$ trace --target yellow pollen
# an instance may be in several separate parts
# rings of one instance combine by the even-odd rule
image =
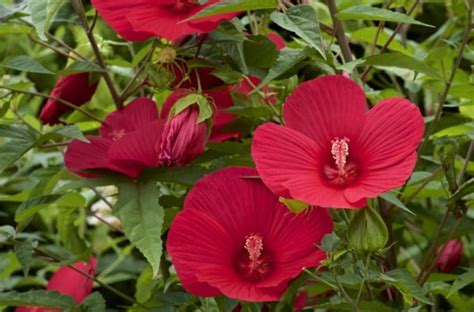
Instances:
[[[331,141],[332,146],[331,147],[331,153],[337,167],[340,173],[343,173],[347,162],[347,157],[349,154],[349,144],[348,144],[350,140],[346,137],[344,137],[340,139],[337,137]]]

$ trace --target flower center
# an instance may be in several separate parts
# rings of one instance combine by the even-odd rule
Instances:
[[[270,271],[271,268],[268,260],[268,256],[264,254],[264,250],[263,239],[260,234],[251,234],[246,237],[244,245],[243,251],[240,255],[237,260],[237,270],[240,275],[246,279],[251,281],[255,281],[260,280],[266,277]]]
[[[350,140],[346,137],[341,138],[337,137],[331,141],[331,154],[335,164],[326,164],[323,169],[326,176],[331,183],[337,185],[346,185],[355,179],[357,172],[357,167],[353,162],[348,162],[349,152],[349,144]]]

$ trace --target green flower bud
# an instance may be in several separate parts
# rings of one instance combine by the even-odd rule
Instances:
[[[388,231],[384,222],[378,213],[371,208],[367,207],[356,212],[349,224],[348,231],[348,240],[352,247],[359,251],[370,252],[378,251],[384,248],[388,240]]]

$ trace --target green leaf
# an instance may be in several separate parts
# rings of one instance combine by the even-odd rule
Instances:
[[[16,235],[16,231],[15,228],[9,225],[3,225],[5,226],[0,226],[0,243],[10,241],[8,240],[14,239]]]
[[[400,201],[394,193],[390,192],[387,192],[380,195],[378,196],[381,198],[392,204],[401,209],[415,216],[417,215],[404,205],[404,203]]]
[[[70,125],[72,126],[56,127],[51,131],[43,135],[38,139],[37,144],[41,145],[41,144],[45,143],[50,140],[67,138],[70,139],[77,139],[84,142],[89,143],[89,142],[85,137],[82,132],[77,125]]]
[[[265,36],[249,36],[243,45],[243,50],[245,61],[248,67],[253,67],[257,68],[266,69],[271,67],[278,57],[278,52],[273,42]],[[215,73],[213,71],[213,76]]]
[[[336,251],[341,241],[341,240],[337,235],[336,233],[332,232],[331,233],[325,234],[322,239],[321,242],[321,249],[327,252],[332,252]]]
[[[155,180],[149,179],[144,181],[140,180],[136,182],[121,183],[119,186],[119,199],[116,208],[119,209],[118,214],[123,226],[126,235],[131,242],[138,248],[152,266],[154,278],[158,275],[162,252],[161,229],[163,225],[164,213],[163,209],[159,204],[159,198]]]
[[[310,5],[298,5],[289,8],[286,13],[275,12],[271,14],[271,20],[281,27],[296,34],[312,47],[316,49],[324,58],[325,56],[324,47],[320,31],[317,13]]]
[[[378,30],[378,27],[373,26],[369,27],[362,28],[350,33],[351,40],[359,41],[367,43],[373,43],[377,37],[376,45],[381,46],[385,45],[388,41],[391,35],[385,30],[385,28],[381,31]],[[393,40],[388,46],[388,49],[398,52],[407,53],[408,50],[400,44],[397,40]]]
[[[150,299],[153,294],[154,288],[158,285],[160,281],[156,279],[153,279],[153,272],[151,266],[146,266],[145,268],[138,278],[136,282],[136,286],[135,297],[139,303],[144,303]]]
[[[104,71],[101,67],[95,64],[90,62],[76,61],[64,69],[59,71],[58,70],[58,74],[65,75],[87,72],[95,72],[99,73]]]
[[[474,178],[472,178],[462,184],[457,191],[453,194],[449,200],[450,203],[452,203],[463,198],[465,196],[473,193],[474,191]]]
[[[2,3],[0,3],[0,23],[3,23],[9,20],[14,18],[28,15],[27,13],[23,12],[27,7],[27,3],[23,2],[13,6],[9,6],[5,5]],[[7,26],[11,27],[11,24]]]
[[[59,206],[59,213],[57,221],[57,226],[61,241],[62,241],[63,245],[75,255],[82,255],[87,249],[85,242],[79,235],[76,227],[74,223],[77,219],[77,214],[74,212],[79,208],[84,207],[86,203],[84,197],[77,193],[71,193],[66,194],[59,200],[55,203]]]
[[[20,205],[16,211],[15,216],[15,222],[21,222],[34,215],[41,209],[50,205],[58,200],[63,195],[48,195],[44,196],[32,198],[25,201]]]
[[[34,147],[38,135],[34,130],[26,126],[8,125],[0,125],[0,136],[7,139],[5,143],[0,146],[0,173],[11,165],[28,151]]]
[[[200,11],[188,19],[189,20],[201,18],[226,13],[243,11],[252,10],[271,9],[275,9],[278,4],[277,0],[223,0],[225,1],[220,1]]]
[[[27,292],[19,292],[13,291],[4,293],[0,293],[0,306],[38,306],[43,307],[58,308],[65,311],[72,310],[75,306],[75,302],[71,297],[64,295],[54,291],[38,290],[32,290]]]
[[[173,106],[171,115],[173,116],[178,114],[183,111],[190,106],[196,104],[199,108],[199,116],[197,122],[198,123],[202,122],[212,117],[212,112],[213,114],[212,108],[208,100],[204,95],[193,93],[179,99]]]
[[[395,286],[402,294],[406,303],[411,306],[413,302],[413,297],[419,301],[428,304],[432,304],[426,296],[426,291],[419,286],[413,277],[410,272],[405,269],[398,269],[390,271],[385,274],[394,280],[387,281]]]
[[[39,37],[43,40],[47,40],[47,39],[44,33],[48,30],[52,20],[54,16],[58,11],[60,7],[66,1],[60,0],[34,0],[29,2],[29,7],[33,24]]]
[[[404,14],[385,9],[363,5],[357,5],[342,10],[337,13],[337,17],[341,20],[369,20],[384,21],[420,25],[430,27],[434,27],[434,26],[420,22],[409,16]]]
[[[436,78],[441,78],[431,67],[424,63],[416,59],[406,55],[399,53],[395,52],[393,53],[388,53],[371,56],[365,58],[365,64],[367,65],[389,67],[394,67],[406,69],[421,73]]]
[[[474,283],[474,269],[472,268],[468,268],[465,273],[462,274],[454,281],[452,286],[447,296],[448,297],[449,297],[461,289],[465,287]]]
[[[15,244],[14,249],[16,256],[22,267],[24,275],[27,276],[33,259],[34,250],[34,246],[32,242],[28,240],[25,240],[25,241]]]
[[[23,72],[27,72],[54,75],[55,73],[49,70],[35,60],[29,56],[21,55],[22,56],[9,57],[5,58],[0,66],[16,70]]]
[[[100,293],[99,292],[95,292],[91,294],[80,304],[79,308],[81,312],[105,312],[106,310],[106,304],[104,299]]]
[[[268,84],[271,81],[278,78],[293,69],[297,66],[302,66],[301,62],[306,59],[309,55],[308,49],[300,49],[284,48],[281,52],[276,62],[270,69],[266,77],[265,77],[257,88],[257,90]]]

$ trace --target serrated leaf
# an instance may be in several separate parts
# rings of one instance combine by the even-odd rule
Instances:
[[[390,283],[394,285],[403,295],[405,301],[408,305],[412,305],[414,297],[417,300],[426,304],[432,304],[426,296],[426,290],[422,289],[417,283],[413,277],[410,272],[405,269],[398,269],[387,272],[386,275],[394,279],[394,282],[388,281]]]
[[[300,49],[284,48],[281,52],[275,64],[271,67],[266,77],[262,81],[258,87],[257,85],[257,90],[261,89],[262,87],[266,85],[271,81],[283,75],[290,70],[299,64],[310,55],[306,49]]]
[[[431,67],[424,63],[412,57],[399,53],[395,52],[393,53],[388,53],[370,56],[365,58],[365,64],[367,65],[389,67],[394,67],[406,69],[421,73],[436,78],[441,78]]]
[[[471,285],[474,283],[474,269],[472,268],[468,268],[465,273],[462,274],[454,281],[452,286],[447,296],[448,297],[449,297],[458,291],[466,286]]]
[[[39,37],[43,40],[47,40],[47,39],[44,33],[48,30],[52,19],[59,9],[61,5],[66,2],[63,0],[34,0],[29,2],[29,7],[33,24]]]
[[[23,2],[13,6],[9,6],[5,5],[2,3],[0,3],[0,23],[6,22],[10,19],[15,18],[18,16],[22,16],[27,15],[25,12],[21,12],[27,8],[27,3]]]
[[[450,197],[449,202],[451,203],[463,198],[465,196],[473,193],[474,191],[474,178],[472,178],[462,184],[456,192]]]
[[[54,75],[55,73],[51,71],[46,68],[41,64],[29,56],[21,55],[22,56],[9,57],[5,58],[3,62],[0,65],[0,66],[16,70],[23,72],[27,72]]]
[[[265,36],[249,36],[243,45],[243,50],[245,61],[248,67],[253,67],[262,69],[266,69],[271,67],[278,57],[278,52],[273,42]],[[215,75],[215,72],[212,73]]]
[[[271,14],[271,19],[279,26],[289,31],[293,32],[301,38],[312,47],[316,49],[324,58],[325,55],[323,43],[320,31],[317,13],[310,5],[298,5],[289,8],[285,13],[275,12]]]
[[[394,194],[390,192],[387,192],[380,195],[378,196],[381,198],[392,204],[406,212],[407,212],[415,216],[417,215],[404,205],[404,203],[399,200]]]
[[[32,290],[25,292],[19,292],[13,291],[4,293],[0,293],[0,306],[38,306],[43,307],[58,308],[64,311],[70,310],[75,307],[75,302],[71,297],[64,295],[54,291],[38,290]]]
[[[250,10],[271,9],[275,9],[278,4],[277,0],[223,0],[225,1],[220,1],[200,11],[188,19],[189,20],[201,18],[215,15],[233,12],[245,11]]]
[[[380,21],[395,22],[409,24],[413,24],[425,26],[430,27],[434,27],[434,26],[420,22],[409,16],[404,14],[389,10],[365,5],[356,5],[342,10],[337,13],[337,17],[341,20],[373,20]]]
[[[25,240],[25,241],[15,244],[14,249],[15,254],[22,267],[23,272],[25,276],[27,276],[33,259],[34,250],[34,246],[32,242],[28,240]]]
[[[7,168],[26,153],[29,150],[34,147],[37,137],[38,136],[34,130],[30,128],[25,126],[9,125],[0,125],[0,136],[7,139],[5,143],[0,146],[0,173]]]
[[[95,292],[91,294],[80,304],[79,308],[81,312],[105,312],[106,310],[106,304],[104,299],[102,295],[98,292]]]
[[[158,276],[162,252],[161,229],[163,225],[164,213],[163,209],[159,204],[159,198],[155,180],[149,179],[144,181],[140,180],[136,182],[131,181],[127,183],[123,183],[119,185],[119,199],[117,205],[119,219],[122,223],[125,233],[128,238],[140,251],[145,257],[152,267],[154,277]]]

